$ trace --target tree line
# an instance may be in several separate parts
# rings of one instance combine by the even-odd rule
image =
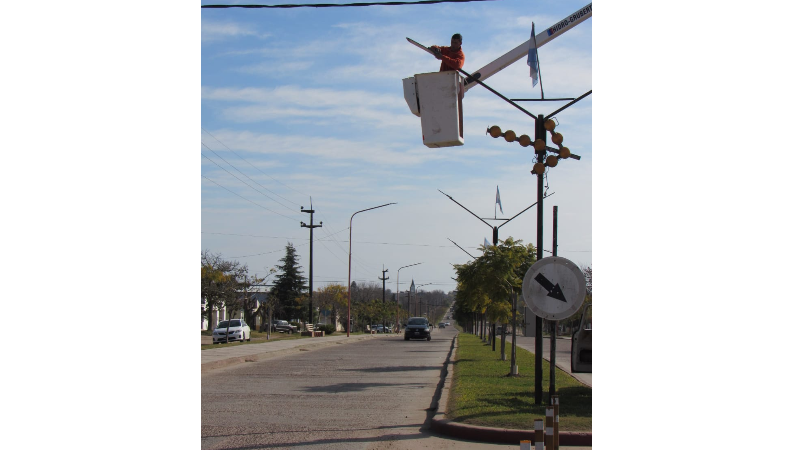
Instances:
[[[262,324],[268,324],[276,319],[301,321],[309,316],[308,285],[295,248],[291,243],[287,243],[284,257],[264,276],[248,277],[248,266],[237,261],[229,261],[206,250],[201,253],[201,296],[206,308],[201,308],[201,313],[213,328],[212,310],[224,308],[228,311],[243,311],[245,321],[253,325],[259,316]],[[399,320],[402,324],[408,316],[405,302],[393,300],[391,288],[384,290],[377,282],[359,283],[351,283],[350,313],[353,321],[351,330],[363,330],[370,324],[393,324]],[[314,308],[313,315],[316,324],[322,321],[321,316],[337,318],[342,328],[347,329],[347,286],[333,283],[315,290],[313,297]],[[450,295],[435,290],[421,294],[415,298],[426,306],[432,317],[441,316],[448,307]],[[256,302],[255,291],[261,292],[262,302]],[[272,286],[265,292],[264,286],[269,280]]]

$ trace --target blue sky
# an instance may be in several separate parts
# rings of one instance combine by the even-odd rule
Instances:
[[[536,202],[536,179],[531,174],[533,150],[486,136],[486,128],[491,125],[533,135],[534,120],[479,86],[469,90],[464,99],[465,146],[434,149],[422,145],[420,119],[410,113],[403,97],[402,78],[438,70],[439,61],[405,41],[407,36],[427,45],[447,45],[453,32],[464,35],[465,71],[477,70],[528,39],[534,21],[539,32],[589,3],[505,1],[408,6],[278,9],[202,9],[202,248],[248,265],[252,274],[262,274],[278,263],[287,242],[293,242],[308,276],[309,230],[299,226],[310,218],[299,210],[313,199],[315,223],[324,222],[314,233],[314,287],[348,282],[348,222],[354,212],[393,201],[398,204],[354,216],[352,280],[377,282],[384,268],[389,269],[387,287],[396,290],[398,268],[420,262],[424,264],[400,270],[400,290],[407,289],[412,277],[417,285],[431,283],[422,289],[453,290],[453,266],[471,258],[448,241],[448,237],[475,255],[485,238],[491,240],[493,230],[441,194],[440,189],[483,218],[495,218],[495,191],[499,187],[505,219]],[[544,250],[552,250],[552,206],[559,205],[559,254],[583,266],[592,264],[592,95],[557,115],[565,145],[583,158],[565,160],[547,172],[550,197],[545,200]],[[592,22],[591,18],[539,49],[545,98],[576,97],[592,89]],[[508,98],[539,98],[541,90],[532,88],[525,57],[485,81]],[[536,212],[533,208],[500,228],[500,238],[512,237],[536,244]],[[532,114],[548,114],[567,102],[522,103]]]

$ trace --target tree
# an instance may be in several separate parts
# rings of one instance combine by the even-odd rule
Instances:
[[[522,282],[526,272],[536,259],[535,247],[531,244],[524,245],[510,237],[494,246],[482,247],[483,255],[465,264],[455,266],[457,275],[458,289],[456,300],[459,311],[473,312],[481,315],[483,322],[487,313],[494,319],[506,325],[510,320],[516,326],[516,318],[512,317],[511,306],[521,293]],[[503,335],[501,358],[504,359],[505,335]],[[515,354],[512,350],[512,366],[515,365]]]
[[[336,284],[330,284],[322,288],[318,288],[315,294],[320,311],[329,311],[333,321],[336,321],[340,311],[346,310],[347,306],[347,290],[345,286]]]
[[[244,285],[247,266],[243,266],[237,261],[226,261],[218,254],[213,254],[205,249],[201,254],[201,299],[206,300],[206,309],[204,313],[211,328],[215,325],[212,321],[212,310],[224,308],[237,310],[241,306],[241,300],[240,293]]]
[[[586,292],[589,300],[591,299],[592,289],[592,267],[590,266],[584,266],[583,268],[582,266],[582,271],[586,279]]]
[[[266,331],[268,341],[271,337],[271,329],[273,314],[278,305],[278,299],[272,292],[268,292],[265,300],[260,304],[256,312],[262,320],[262,327],[261,331]]]
[[[296,251],[291,243],[287,243],[284,258],[280,259],[281,264],[275,266],[277,274],[274,285],[271,291],[276,298],[278,303],[276,311],[279,318],[288,319],[292,319],[302,317],[307,317],[305,299],[307,290],[306,281],[298,261],[298,257]]]
[[[268,278],[275,273],[275,269],[273,267],[266,276],[262,277],[255,276],[249,280],[245,276],[245,282],[243,286],[244,293],[244,297],[242,305],[245,321],[252,326],[256,321],[256,317],[262,317],[262,323],[265,323],[264,319],[264,315],[259,312],[265,302],[259,303],[257,295],[249,293],[249,288],[255,285],[261,285]]]

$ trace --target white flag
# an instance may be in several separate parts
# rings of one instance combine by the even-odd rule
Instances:
[[[503,212],[502,205],[501,203],[499,191],[499,186],[497,187],[496,198],[496,204],[500,206],[500,210],[502,214]]]
[[[530,68],[530,76],[532,79],[532,86],[535,87],[538,81],[538,59],[537,50],[534,41],[535,31],[535,27],[532,21],[532,27],[531,36],[529,42],[529,46],[527,63]]]

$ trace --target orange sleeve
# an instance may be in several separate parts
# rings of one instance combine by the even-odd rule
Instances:
[[[451,70],[460,69],[464,66],[465,58],[463,52],[455,53],[454,54],[448,51],[445,54],[445,50],[450,50],[443,48],[442,51],[442,61],[444,65],[448,66]]]

